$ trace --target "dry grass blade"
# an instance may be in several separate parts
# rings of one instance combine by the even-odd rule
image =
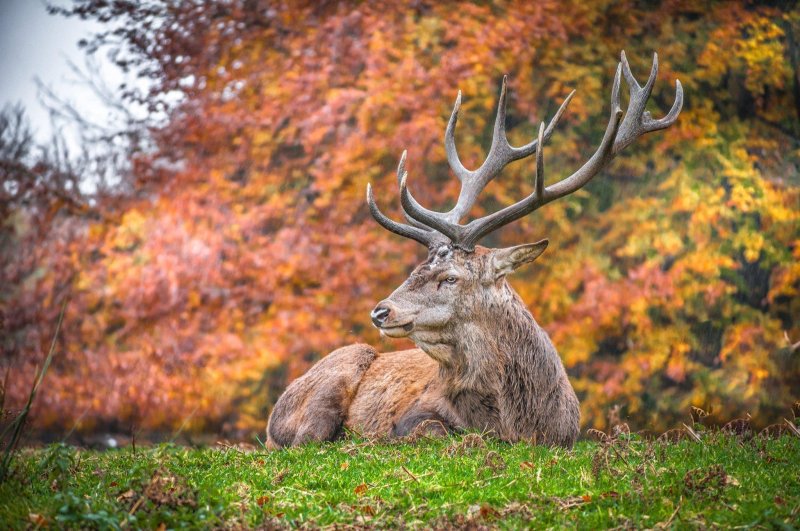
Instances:
[[[784,337],[790,351],[791,352],[795,352],[799,350],[800,350],[800,341],[794,342],[791,340],[786,330],[784,330]]]
[[[792,430],[785,424],[772,424],[762,429],[759,433],[759,437],[763,438],[772,439],[781,437],[785,433]]]
[[[658,523],[656,526],[657,529],[665,529],[670,527],[681,508],[683,500],[682,495],[675,509],[667,521]]]
[[[55,331],[48,354],[40,371],[38,369],[34,379],[34,383],[28,396],[27,402],[22,410],[0,435],[0,445],[10,435],[10,439],[5,445],[2,462],[0,462],[0,483],[6,479],[18,443],[21,437],[24,425],[35,397],[54,356],[57,340],[63,320],[64,315],[68,300],[64,299],[59,315]]]
[[[188,416],[183,419],[182,423],[178,429],[174,432],[172,437],[169,442],[174,443],[177,438],[183,433],[186,427],[193,418],[197,411],[200,406],[195,406],[195,407]]]
[[[5,376],[4,376],[2,388],[0,390],[0,414],[5,414],[5,403],[6,393],[8,388],[8,384],[10,371],[10,366],[6,368]],[[2,418],[0,416],[0,421]]]
[[[798,437],[800,437],[800,431],[794,423],[789,421],[790,420],[783,418],[786,423],[789,429],[792,433]]]
[[[682,423],[688,435],[697,442],[702,442],[702,440],[699,434],[692,428],[684,423]]]

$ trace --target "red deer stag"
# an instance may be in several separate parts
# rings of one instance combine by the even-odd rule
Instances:
[[[460,91],[444,135],[448,163],[462,185],[455,208],[444,213],[428,210],[415,200],[408,188],[403,155],[397,171],[401,201],[408,223],[403,225],[388,218],[378,209],[369,185],[366,198],[372,215],[383,228],[427,246],[428,258],[414,270],[407,280],[371,312],[372,321],[385,337],[409,338],[420,348],[380,354],[368,345],[352,345],[336,350],[313,366],[307,373],[290,384],[273,409],[267,428],[269,446],[280,447],[338,438],[346,427],[372,436],[402,436],[418,429],[439,431],[467,428],[487,430],[506,441],[530,440],[545,444],[571,447],[579,434],[579,403],[555,347],[506,280],[506,275],[537,258],[546,248],[548,240],[501,249],[490,249],[475,245],[483,237],[550,202],[582,188],[618,154],[641,135],[672,126],[681,111],[684,91],[677,80],[675,101],[666,117],[654,120],[644,108],[657,77],[658,65],[655,53],[649,80],[641,87],[632,74],[623,51],[612,86],[610,118],[599,148],[579,170],[555,184],[544,186],[543,149],[574,93],[567,97],[549,124],[540,126],[537,139],[522,147],[512,147],[506,139],[506,78],[502,85],[491,146],[485,162],[476,171],[467,170],[459,160],[453,137],[461,101]],[[522,201],[464,225],[458,223],[470,210],[483,188],[509,163],[536,153],[534,191]],[[629,86],[629,103],[624,113],[620,106],[621,76]]]

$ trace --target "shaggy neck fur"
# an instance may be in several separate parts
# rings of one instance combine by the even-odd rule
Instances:
[[[447,397],[460,417],[469,425],[491,430],[507,440],[541,437],[548,439],[547,432],[551,431],[552,415],[571,398],[577,403],[561,362],[546,332],[540,328],[519,297],[502,278],[498,287],[501,297],[487,298],[470,311],[472,319],[463,321],[456,333],[449,364],[441,364],[440,373]],[[480,323],[495,323],[490,335]]]

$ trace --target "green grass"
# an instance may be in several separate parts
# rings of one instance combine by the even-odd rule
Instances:
[[[356,438],[333,444],[312,445],[283,451],[244,451],[233,448],[189,448],[172,445],[107,451],[85,451],[61,445],[19,452],[11,478],[0,486],[0,527],[151,528],[243,526],[316,527],[344,524],[364,526],[461,527],[472,523],[500,528],[577,526],[582,528],[635,527],[755,526],[791,528],[800,518],[800,438],[789,435],[767,440],[709,433],[702,443],[688,440],[669,443],[650,442],[631,435],[606,445],[584,440],[571,451],[520,444],[511,445],[474,434],[396,443],[374,443]]]

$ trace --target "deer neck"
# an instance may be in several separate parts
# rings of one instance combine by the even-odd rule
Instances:
[[[500,390],[500,379],[509,367],[524,367],[524,363],[536,361],[526,371],[538,369],[547,362],[558,361],[558,356],[546,333],[540,328],[518,295],[506,283],[499,298],[471,311],[472,318],[464,321],[452,335],[453,340],[449,344],[432,346],[420,345],[429,355],[439,362],[441,378],[450,394],[472,391]]]
[[[478,317],[461,325],[452,345],[439,346],[450,350],[445,357],[444,352],[428,353],[440,363],[439,374],[443,393],[467,425],[503,431],[502,418],[508,416],[506,409],[516,407],[528,408],[536,403],[536,396],[557,385],[564,371],[556,351],[546,333],[538,325],[517,294],[507,284],[502,291],[501,300],[493,301],[474,314]]]

